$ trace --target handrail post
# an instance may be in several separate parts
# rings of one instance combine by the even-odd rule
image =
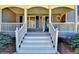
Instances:
[[[19,45],[18,44],[18,28],[16,26],[15,36],[16,34],[16,52],[18,52]]]
[[[56,44],[55,42],[55,47],[56,53],[57,51],[58,47],[57,49],[58,45],[58,28],[56,28],[56,42],[55,40]]]

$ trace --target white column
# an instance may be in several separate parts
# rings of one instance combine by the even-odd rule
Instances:
[[[24,18],[25,28],[26,34],[27,32],[27,9],[25,7],[24,12]]]
[[[44,18],[42,18],[43,26],[43,33],[45,30],[45,16],[41,16]]]
[[[50,32],[50,28],[51,18],[51,13],[52,15],[51,10],[51,8],[49,8],[49,34]]]
[[[51,8],[49,8],[49,23],[51,23],[52,13],[51,12]]]
[[[77,11],[77,4],[75,7],[75,32],[77,32],[77,27],[78,15],[78,11],[77,13],[78,9]]]
[[[2,9],[0,9],[0,31],[1,33],[1,29],[2,19]]]

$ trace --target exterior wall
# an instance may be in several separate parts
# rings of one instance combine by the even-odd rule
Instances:
[[[23,23],[24,21],[24,15],[16,14],[16,23],[19,23],[20,22],[20,18],[18,17],[23,16]]]
[[[16,14],[14,13],[10,10],[6,8],[6,9],[3,10],[2,15],[2,22],[16,22]]]

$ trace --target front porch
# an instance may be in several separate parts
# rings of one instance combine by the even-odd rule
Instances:
[[[45,42],[45,43],[51,41],[50,42],[49,46],[48,46],[47,46],[47,50],[53,51],[51,50],[53,50],[52,48],[55,48],[54,52],[56,53],[58,48],[57,45],[58,47],[58,36],[61,37],[65,37],[65,34],[63,33],[68,32],[77,32],[78,30],[77,24],[78,25],[76,22],[78,21],[74,19],[76,18],[75,15],[77,13],[74,5],[74,8],[63,6],[65,7],[61,6],[55,7],[53,8],[52,6],[42,7],[37,6],[35,7],[23,8],[15,7],[11,7],[3,8],[2,11],[2,17],[1,21],[2,19],[1,28],[1,32],[5,32],[7,34],[11,35],[12,37],[16,37],[16,49],[17,53],[19,50],[18,50],[20,47],[22,43],[24,38],[25,38],[25,35],[27,38],[27,34],[30,32],[33,32],[33,34],[34,35],[31,34],[29,35],[33,36],[35,36],[35,39],[38,35],[40,38],[42,34],[41,33],[40,36],[38,32],[42,33],[46,33],[46,31],[49,35],[46,37],[46,36],[43,38],[48,38],[47,37],[51,40],[47,41],[46,39],[46,42],[44,41],[43,43]],[[53,47],[51,48],[51,45],[52,44]],[[38,43],[42,41],[38,40],[39,41]],[[53,41],[53,45],[51,42]],[[41,38],[43,40],[45,39]],[[35,45],[34,45],[35,47],[37,46]],[[45,47],[45,45],[42,46]],[[38,46],[40,47],[39,44]],[[32,38],[31,40],[33,40]],[[42,51],[41,53],[43,53]],[[59,29],[56,29],[57,28]],[[34,33],[37,33],[35,34]],[[48,48],[49,47],[50,47],[50,48]]]

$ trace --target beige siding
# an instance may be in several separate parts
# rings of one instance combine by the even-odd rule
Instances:
[[[12,12],[12,11],[7,8],[3,10],[2,13],[3,13],[2,16],[2,22],[16,22],[16,14]]]

